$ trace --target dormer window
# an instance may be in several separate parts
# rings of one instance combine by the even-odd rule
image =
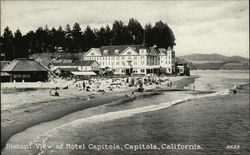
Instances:
[[[95,53],[91,53],[91,55],[95,55]]]
[[[127,55],[131,55],[131,54],[130,50],[128,53],[127,51]]]
[[[117,49],[114,51],[115,55],[118,55],[119,54],[119,50]]]
[[[146,50],[144,49],[140,49],[140,54],[145,54],[146,52]]]
[[[104,52],[104,55],[108,55],[108,50],[104,50],[103,54]]]

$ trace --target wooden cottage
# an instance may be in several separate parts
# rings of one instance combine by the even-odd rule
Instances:
[[[47,81],[48,79],[48,70],[43,66],[37,62],[33,59],[21,58],[17,59],[16,59],[2,69],[2,71],[8,73],[10,76],[10,81],[22,82],[23,81],[28,82]]]

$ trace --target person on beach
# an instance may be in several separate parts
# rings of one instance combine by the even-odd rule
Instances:
[[[55,95],[53,96],[60,96],[58,92],[56,91],[55,90]]]
[[[195,89],[195,85],[193,83],[192,88],[193,92]]]
[[[84,90],[86,86],[85,81],[83,81],[82,86],[82,90]]]
[[[126,83],[129,83],[129,78],[127,78]]]

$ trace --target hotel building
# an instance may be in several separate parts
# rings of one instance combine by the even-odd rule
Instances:
[[[129,75],[134,74],[143,74],[143,75],[151,73],[157,73],[161,72],[162,73],[171,74],[175,72],[175,51],[169,47],[168,49],[152,47],[148,47],[140,45],[121,45],[119,46],[103,46],[99,48],[92,48],[82,56],[82,60],[96,60],[100,64],[100,68],[108,67],[114,70],[116,74],[125,74]]]

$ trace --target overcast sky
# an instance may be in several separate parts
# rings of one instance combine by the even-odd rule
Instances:
[[[230,56],[237,55],[249,57],[249,4],[248,0],[234,1],[203,1],[198,1],[113,1],[40,1],[1,1],[1,35],[5,26],[9,26],[12,31],[15,31],[18,27],[24,35],[30,30],[35,30],[40,26],[45,27],[46,23],[50,28],[57,27],[61,24],[64,29],[66,24],[70,24],[71,28],[75,22],[79,23],[82,29],[89,25],[93,28],[99,28],[108,24],[111,26],[114,20],[121,20],[127,25],[129,18],[136,18],[144,27],[147,22],[153,24],[157,21],[161,20],[167,23],[174,33],[176,38],[176,45],[175,47],[176,55],[184,55],[196,53],[201,53],[205,54],[216,53]]]

